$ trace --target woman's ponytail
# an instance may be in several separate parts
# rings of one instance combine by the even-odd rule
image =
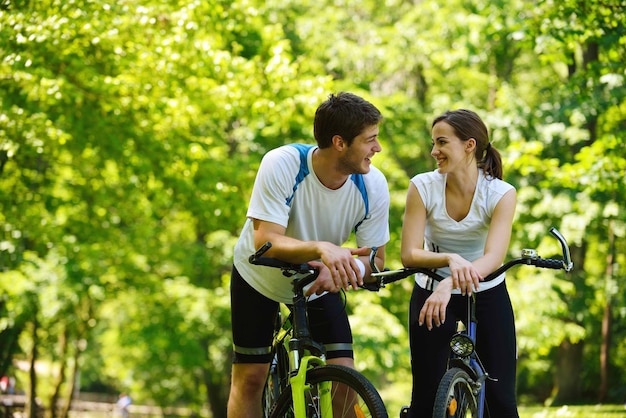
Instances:
[[[488,142],[486,147],[483,152],[483,157],[478,165],[485,173],[494,178],[503,179],[503,170],[501,156],[498,150],[494,148],[490,142]]]

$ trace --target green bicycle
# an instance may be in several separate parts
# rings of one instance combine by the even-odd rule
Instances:
[[[293,304],[289,306],[289,313],[284,315],[280,312],[276,322],[272,347],[273,357],[263,395],[263,409],[265,417],[322,418],[340,418],[344,417],[363,418],[368,417],[387,418],[388,414],[380,395],[368,379],[356,370],[343,366],[326,364],[324,346],[312,339],[308,325],[306,301],[303,289],[317,278],[319,270],[306,264],[291,264],[272,258],[262,256],[272,245],[268,242],[254,254],[249,257],[249,262],[253,264],[279,268],[286,277],[294,277],[292,284],[294,293]]]

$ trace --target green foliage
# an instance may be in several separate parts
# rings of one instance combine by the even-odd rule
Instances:
[[[331,92],[350,89],[374,102],[386,116],[380,131],[383,151],[374,161],[387,175],[392,199],[390,218],[391,240],[386,247],[388,267],[399,267],[400,235],[406,189],[411,176],[434,168],[430,154],[430,120],[447,108],[470,107],[489,124],[493,145],[502,152],[506,179],[518,188],[518,206],[511,253],[534,246],[544,258],[560,253],[555,241],[546,237],[549,226],[557,226],[570,241],[577,268],[570,276],[521,268],[510,274],[509,283],[515,305],[520,349],[519,392],[531,400],[552,397],[558,347],[564,342],[584,342],[580,392],[590,400],[599,396],[601,351],[608,348],[608,399],[619,399],[626,385],[620,370],[624,369],[626,228],[625,71],[626,10],[622,1],[460,1],[382,2],[244,1],[137,1],[46,0],[1,2],[0,79],[0,306],[0,373],[15,372],[15,360],[26,360],[36,346],[41,360],[56,371],[79,365],[82,386],[131,391],[137,401],[210,407],[215,417],[223,416],[230,362],[228,279],[232,255],[260,158],[268,149],[290,142],[312,142],[312,117],[317,104]],[[395,406],[408,400],[410,370],[406,324],[411,283],[408,279],[377,294],[351,293],[350,305],[359,365]],[[47,398],[57,384],[68,397],[72,375],[59,385],[51,375],[42,377],[38,391]],[[611,332],[603,348],[603,320]],[[37,335],[27,333],[39,321]]]

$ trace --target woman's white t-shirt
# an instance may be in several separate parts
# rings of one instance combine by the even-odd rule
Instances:
[[[419,174],[411,179],[411,183],[415,185],[426,208],[427,218],[424,235],[425,239],[424,248],[430,251],[445,253],[455,253],[472,262],[484,255],[484,250],[492,215],[496,206],[504,194],[515,187],[502,180],[486,176],[480,168],[474,195],[469,211],[466,217],[460,221],[456,221],[449,216],[446,209],[446,175],[436,171]],[[505,278],[504,274],[488,282],[481,282],[478,291],[483,291],[494,287],[503,282]],[[416,274],[416,283],[424,288],[430,288],[431,283],[426,275]],[[437,273],[445,277],[450,275],[449,267],[437,269]],[[461,293],[456,288],[452,293]]]
[[[312,158],[315,146],[299,144],[291,144],[272,150],[263,157],[254,185],[245,223],[235,248],[234,263],[241,276],[254,288],[269,299],[291,304],[293,295],[290,279],[282,276],[276,268],[253,265],[248,262],[248,257],[255,252],[252,218],[279,224],[286,228],[286,235],[304,241],[328,241],[340,246],[344,244],[354,230],[357,247],[383,246],[390,238],[388,222],[390,198],[386,178],[374,165],[367,174],[351,176],[339,189],[333,190],[323,185],[313,171]]]

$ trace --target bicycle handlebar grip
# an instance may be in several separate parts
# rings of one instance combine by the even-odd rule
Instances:
[[[249,262],[252,264],[260,264],[254,261],[258,260],[261,256],[261,255],[268,251],[272,246],[271,242],[266,242],[262,247],[249,257]]]
[[[542,268],[557,269],[564,269],[564,264],[563,260],[551,259],[546,259],[538,258],[534,264],[538,267]]]

